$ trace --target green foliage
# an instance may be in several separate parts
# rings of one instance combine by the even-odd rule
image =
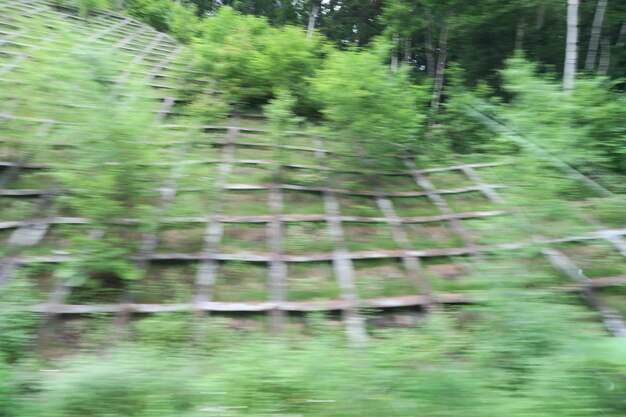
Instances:
[[[222,7],[215,16],[205,19],[202,26],[202,36],[195,42],[195,47],[202,59],[199,66],[217,79],[219,86],[227,92],[229,98],[245,104],[266,102],[279,89],[286,89],[299,99],[299,106],[306,107],[307,77],[311,76],[320,63],[320,55],[325,50],[322,41],[319,37],[307,40],[303,31],[295,27],[274,28],[263,18],[242,15],[227,7]]]
[[[137,272],[126,257],[131,250],[124,234],[109,232],[109,223],[112,219],[131,218],[142,219],[142,229],[152,228],[155,211],[154,202],[158,195],[155,190],[160,185],[158,169],[152,165],[156,158],[156,144],[160,134],[153,115],[154,105],[149,99],[150,95],[129,72],[125,74],[114,63],[113,56],[89,50],[88,45],[83,48],[75,46],[72,51],[61,55],[42,50],[36,52],[32,60],[23,66],[21,76],[24,83],[17,86],[18,95],[13,98],[13,113],[20,116],[33,116],[65,122],[42,134],[29,138],[30,147],[24,157],[40,157],[44,155],[55,155],[55,142],[67,143],[73,146],[66,149],[62,157],[48,159],[52,166],[51,173],[60,189],[66,191],[58,200],[68,213],[91,220],[89,236],[79,235],[75,236],[75,245],[82,255],[97,257],[92,261],[82,261],[60,273],[64,279],[72,279],[77,286],[91,273],[109,273],[119,277],[131,279],[137,277]],[[74,34],[66,33],[68,44],[75,40]],[[138,226],[127,226],[129,231]]]
[[[416,102],[419,97],[417,89],[409,83],[406,72],[400,71],[393,73],[380,62],[379,55],[374,52],[353,50],[342,52],[336,51],[330,54],[312,82],[312,95],[320,103],[321,111],[328,122],[329,134],[334,138],[349,144],[353,152],[363,152],[363,157],[359,161],[367,167],[374,168],[391,162],[381,156],[411,152],[417,150],[419,126],[424,117],[416,110]]]
[[[3,367],[4,361],[14,362],[25,355],[27,348],[33,337],[33,333],[38,322],[38,314],[22,310],[24,305],[33,304],[35,299],[33,295],[33,290],[27,281],[16,279],[3,288],[0,294],[0,342],[0,417],[2,413]]]
[[[290,94],[288,90],[280,90],[275,94],[275,98],[268,103],[263,109],[268,118],[270,134],[272,142],[278,145],[288,145],[288,140],[292,134],[298,127],[302,121],[302,118],[295,116],[293,111],[296,105],[296,98]],[[276,160],[283,163],[283,158],[284,149],[281,147],[277,147],[275,153]]]
[[[152,26],[159,31],[171,33],[175,38],[182,42],[186,43],[190,42],[197,33],[199,29],[199,24],[200,20],[197,16],[197,10],[195,4],[180,3],[169,0],[127,0],[125,3],[128,13],[139,20]]]
[[[612,91],[610,82],[603,78],[579,79],[572,96],[563,91],[560,82],[551,81],[548,77],[537,75],[537,66],[518,56],[507,61],[507,67],[502,73],[506,89],[514,95],[511,103],[500,110],[507,123],[528,139],[559,156],[559,158],[588,174],[594,174],[609,171],[626,174],[626,129],[621,121],[626,117],[626,96],[622,93]]]
[[[148,351],[126,351],[104,361],[91,358],[76,358],[63,365],[63,374],[56,375],[45,382],[38,410],[33,410],[34,415],[68,417],[120,417],[135,416],[139,417],[186,416],[197,415],[192,412],[193,400],[198,401],[199,393],[193,391],[188,368],[181,368],[173,372],[172,364],[180,362],[171,357],[166,361]]]
[[[77,9],[80,16],[85,17],[94,12],[109,9],[118,5],[118,0],[55,0],[54,3],[65,6],[73,7]]]

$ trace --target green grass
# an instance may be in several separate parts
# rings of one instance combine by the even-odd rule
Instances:
[[[465,187],[470,186],[475,184],[470,180],[460,171],[444,171],[442,172],[436,172],[427,174],[427,178],[431,181],[436,188],[441,189],[451,189]]]
[[[50,264],[30,264],[22,266],[14,272],[11,278],[12,281],[24,281],[32,290],[33,302],[44,302],[48,300],[50,295],[60,280],[53,274],[58,265]]]
[[[375,197],[363,196],[354,196],[341,194],[337,196],[340,206],[341,215],[351,216],[374,217],[384,217],[384,215],[377,205]]]
[[[265,264],[261,264],[232,261],[226,261],[219,264],[217,277],[214,288],[214,300],[234,302],[239,301],[266,301],[268,297],[267,281],[268,269]]]
[[[486,245],[506,243],[511,243],[528,240],[532,237],[533,230],[524,222],[515,216],[507,215],[502,216],[490,217],[483,218],[462,220],[462,226],[468,230],[474,242]]]
[[[324,201],[322,194],[314,192],[283,190],[283,213],[288,214],[325,214]]]
[[[626,275],[626,259],[613,247],[608,243],[601,241],[593,242],[567,243],[556,245],[557,248],[562,250],[578,268],[582,269],[583,273],[590,278],[605,277],[609,276]]]
[[[199,191],[200,192],[178,192],[172,204],[169,206],[165,215],[168,217],[204,216],[212,214],[213,203],[211,193]]]
[[[287,300],[292,301],[307,301],[336,299],[340,299],[340,291],[335,278],[331,262],[308,262],[306,263],[292,263],[288,264]]]
[[[178,303],[191,302],[195,290],[194,285],[197,266],[193,264],[183,264],[161,265],[154,264],[150,266],[143,279],[132,283],[133,291],[137,303]]]
[[[380,260],[360,260],[354,261],[356,286],[358,295],[362,298],[384,297],[408,295],[417,293],[415,286],[407,274],[400,260],[390,259],[382,259]]]
[[[437,207],[426,197],[392,197],[391,200],[394,206],[396,213],[401,217],[424,216],[436,215],[441,214]]]
[[[11,189],[47,189],[53,186],[54,182],[53,176],[48,171],[27,171],[21,173],[16,179],[6,184],[6,188]]]
[[[348,250],[353,251],[383,250],[390,249],[398,249],[398,246],[394,240],[391,233],[391,228],[386,224],[357,223],[349,222],[344,222],[342,225],[344,234],[344,238]]]
[[[414,178],[409,175],[382,175],[377,177],[380,181],[379,185],[382,190],[386,192],[403,192],[422,191],[422,188],[417,185]]]
[[[492,282],[481,275],[472,274],[469,265],[464,264],[466,260],[446,257],[434,258],[424,259],[422,263],[424,276],[431,285],[434,291],[449,292],[475,291],[486,290],[492,287]]]
[[[265,190],[234,191],[230,190],[223,193],[224,202],[223,200],[222,213],[229,215],[239,215],[243,216],[254,215],[263,215],[272,214],[268,204],[269,192]]]
[[[260,184],[271,183],[274,179],[271,170],[249,165],[241,165],[234,165],[227,182],[233,184],[237,183],[248,184]]]
[[[333,250],[334,246],[329,234],[326,222],[294,222],[286,224],[285,229],[284,248],[287,253],[294,254],[303,254],[311,252],[329,252]]]
[[[445,248],[462,247],[463,243],[462,239],[454,233],[447,222],[432,222],[430,223],[404,224],[403,226],[409,240],[413,249]]]
[[[283,183],[288,184],[306,186],[326,186],[326,174],[322,171],[307,169],[284,168],[282,172]]]
[[[452,210],[458,213],[462,212],[481,211],[496,210],[501,209],[501,206],[495,203],[490,202],[482,192],[475,191],[456,194],[447,194],[443,196],[446,201]]]
[[[224,229],[222,239],[220,243],[220,251],[226,253],[237,253],[254,251],[263,252],[268,252],[267,224],[235,224],[225,223],[223,225]]]
[[[269,160],[273,160],[275,155],[275,151],[271,148],[253,147],[249,147],[238,145],[235,149],[234,159],[252,159]]]
[[[27,197],[0,197],[0,221],[10,221],[25,220],[32,217],[37,211],[37,198]]]
[[[185,166],[182,171],[182,174],[177,178],[176,183],[178,187],[200,187],[208,189],[212,189],[216,180],[217,172],[215,164],[196,164]]]
[[[176,223],[162,226],[158,233],[158,242],[156,252],[197,252],[202,250],[204,246],[204,236],[206,232],[206,225],[199,223]]]

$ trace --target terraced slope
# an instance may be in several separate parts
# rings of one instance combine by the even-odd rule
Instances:
[[[516,164],[516,159],[488,155],[461,157],[440,166],[416,166],[412,158],[400,158],[401,169],[390,172],[366,172],[354,167],[352,155],[338,143],[304,132],[292,132],[288,145],[274,144],[260,114],[235,113],[218,125],[183,126],[177,116],[183,100],[176,98],[183,79],[198,78],[179,57],[184,49],[170,38],[126,17],[103,13],[83,21],[69,11],[57,10],[40,1],[0,4],[3,11],[0,46],[2,87],[20,93],[20,70],[35,49],[60,51],[68,47],[59,36],[68,28],[81,36],[80,47],[112,51],[125,68],[114,80],[122,84],[132,77],[151,87],[161,107],[155,115],[163,131],[161,170],[163,186],[154,192],[153,203],[161,207],[157,233],[140,233],[130,227],[140,219],[111,219],[110,233],[118,233],[135,252],[133,258],[145,273],[142,279],[121,285],[74,286],[54,272],[77,254],[67,237],[81,229],[90,219],[74,217],[55,201],[58,191],[50,180],[47,158],[62,158],[71,141],[59,144],[59,152],[36,161],[14,143],[28,143],[28,135],[45,135],[72,119],[48,119],[3,109],[0,191],[0,229],[4,256],[0,265],[0,284],[6,288],[19,281],[29,283],[35,298],[30,308],[52,318],[59,316],[103,316],[107,322],[127,323],[133,313],[201,312],[233,316],[267,314],[269,326],[277,331],[300,321],[302,313],[313,311],[339,312],[350,337],[362,340],[368,331],[363,308],[379,313],[386,325],[413,323],[415,311],[479,301],[493,293],[495,278],[511,277],[510,285],[542,291],[581,291],[612,333],[623,335],[624,293],[615,288],[603,293],[605,287],[623,288],[626,278],[626,220],[616,219],[609,229],[580,207],[551,194],[551,211],[545,210],[547,200],[530,199],[527,189],[545,186],[546,179]],[[73,331],[80,334],[86,325],[80,324]],[[197,88],[210,88],[196,79]]]

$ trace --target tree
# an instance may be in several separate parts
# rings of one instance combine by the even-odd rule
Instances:
[[[574,89],[574,85],[577,62],[578,22],[578,0],[568,0],[567,15],[566,51],[563,75],[563,88],[567,91]]]

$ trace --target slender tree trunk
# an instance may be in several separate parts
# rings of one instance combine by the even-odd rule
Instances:
[[[600,54],[598,70],[598,75],[603,75],[601,76],[607,75],[610,64],[610,60],[611,46],[608,37],[605,36],[600,39]]]
[[[444,74],[447,56],[447,45],[448,29],[447,22],[444,20],[442,24],[439,40],[439,51],[435,78],[435,82],[431,104],[431,108],[438,108],[440,103],[444,80]]]
[[[543,2],[538,5],[536,19],[535,26],[538,30],[542,29],[544,24],[545,18],[545,2],[544,4]]]
[[[515,51],[519,51],[523,49],[523,42],[525,30],[525,22],[524,18],[520,18],[517,25],[515,41]]]
[[[392,72],[396,72],[398,68],[398,50],[399,38],[397,34],[393,34],[393,41],[394,47],[392,51],[391,62],[391,70]]]
[[[621,23],[620,30],[616,44],[617,47],[622,47],[626,45],[626,21],[625,21]]]
[[[426,65],[427,75],[431,77],[435,77],[435,67],[434,50],[432,40],[432,21],[429,19],[425,36],[425,45]]]
[[[566,50],[564,66],[563,85],[564,90],[569,91],[574,90],[575,75],[576,71],[577,59],[578,22],[578,12],[579,0],[568,0],[567,15],[567,25]]]
[[[592,71],[596,64],[596,60],[604,16],[607,6],[608,0],[598,0],[594,16],[586,59],[584,69],[587,71]]]
[[[309,19],[306,38],[308,39],[312,38],[313,33],[315,26],[317,16],[319,9],[319,2],[317,2],[313,4],[309,18]]]
[[[412,38],[408,37],[405,39],[404,46],[404,53],[403,60],[406,65],[410,62],[411,54],[411,39]]]

